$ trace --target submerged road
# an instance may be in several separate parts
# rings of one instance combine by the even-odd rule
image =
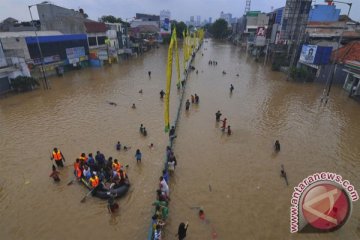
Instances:
[[[199,105],[192,105],[187,113],[183,105],[174,148],[178,164],[170,185],[171,196],[170,215],[164,235],[165,239],[173,239],[180,221],[189,221],[188,239],[359,239],[360,205],[355,201],[351,219],[341,230],[329,234],[293,235],[289,234],[289,208],[293,187],[308,175],[321,171],[337,172],[347,179],[356,187],[360,188],[359,164],[360,148],[360,123],[359,104],[348,98],[346,93],[339,87],[334,87],[331,100],[325,108],[319,104],[323,86],[311,83],[286,82],[283,74],[274,72],[258,63],[234,46],[209,40],[202,46],[193,63],[199,73],[191,72],[187,83],[186,94],[187,98],[196,93],[200,98]],[[167,49],[163,46],[139,57],[108,67],[69,72],[63,77],[51,78],[52,90],[46,91],[40,90],[0,99],[0,213],[0,234],[2,239],[62,239],[97,238],[146,239],[155,192],[162,169],[167,136],[164,132],[163,113],[163,102],[159,97],[160,90],[165,88]],[[66,185],[72,178],[72,162],[83,152],[94,153],[98,150],[131,166],[127,170],[132,186],[129,193],[118,201],[121,210],[115,215],[109,215],[104,201],[89,197],[84,204],[79,202],[88,191],[79,184]],[[66,157],[66,167],[61,172],[61,184],[56,184],[48,177],[51,171],[50,150],[55,146],[59,147]],[[230,137],[220,131],[220,126],[215,121],[216,110],[222,110],[222,118],[226,117],[233,133]],[[174,79],[171,100],[171,115],[173,121],[179,101]],[[117,140],[132,148],[126,152],[116,152],[115,147]],[[137,165],[134,157],[137,147],[144,153],[142,163]],[[280,176],[281,164],[285,167],[288,175],[289,187]],[[273,143],[277,138],[281,144],[281,152],[273,154]],[[139,127],[142,122],[145,126],[149,135],[145,138],[139,134]],[[203,207],[207,221],[199,220],[197,207]],[[218,66],[208,66],[208,60],[217,60]],[[234,92],[230,94],[230,84],[234,85]],[[117,106],[109,105],[107,101],[116,102]],[[147,74],[148,70],[153,72],[150,80]],[[154,143],[154,149],[147,148],[150,143]],[[136,103],[137,109],[131,109],[132,103]]]

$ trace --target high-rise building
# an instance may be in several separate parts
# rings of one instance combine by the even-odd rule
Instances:
[[[201,24],[201,16],[198,15],[196,19],[196,26],[200,26]]]
[[[209,17],[209,23],[212,24],[212,17]]]
[[[190,24],[194,24],[195,20],[194,22],[194,16],[190,16]]]
[[[228,24],[228,26],[231,26],[232,16],[232,14],[230,13],[224,13],[223,10],[220,14],[220,19],[224,19]]]

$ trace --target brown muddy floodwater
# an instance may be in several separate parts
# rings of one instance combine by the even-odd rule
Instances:
[[[332,88],[331,98],[326,107],[319,105],[323,87],[319,84],[286,82],[283,74],[273,72],[232,45],[208,40],[200,50],[193,63],[200,73],[191,72],[187,83],[186,96],[196,93],[200,96],[200,105],[191,107],[189,112],[182,111],[175,141],[175,153],[179,164],[170,185],[171,194],[170,213],[163,239],[173,239],[180,221],[189,221],[188,239],[212,239],[214,231],[220,239],[359,239],[360,207],[358,202],[354,202],[352,216],[348,223],[338,231],[328,234],[289,234],[289,211],[292,188],[308,175],[321,171],[337,172],[360,190],[360,140],[360,104],[349,98],[339,86]],[[108,67],[70,72],[63,77],[51,79],[52,90],[46,91],[41,90],[0,99],[0,239],[146,239],[159,176],[162,168],[167,137],[163,130],[163,103],[159,98],[159,91],[165,88],[166,47],[161,47],[142,56]],[[72,179],[72,162],[83,152],[89,152],[101,151],[108,157],[118,158],[121,163],[130,165],[128,172],[132,186],[130,192],[118,201],[120,206],[119,214],[112,216],[108,214],[105,201],[89,197],[84,204],[79,202],[88,191],[77,183],[67,186],[67,182]],[[65,155],[67,167],[61,170],[62,183],[56,184],[48,177],[51,169],[50,150],[57,145]],[[220,109],[234,132],[230,137],[222,133],[215,121],[215,113]],[[173,120],[178,102],[178,96],[174,83],[171,99],[171,115]],[[202,206],[209,222],[203,223],[192,206]],[[127,152],[116,152],[114,146],[118,140],[132,148]],[[279,176],[281,163],[285,166],[289,181],[289,188]],[[134,156],[137,147],[144,153],[141,165],[136,164]],[[272,146],[275,139],[280,139],[281,153],[274,155]],[[148,129],[148,136],[144,139],[138,131],[141,122]],[[219,62],[216,67],[207,65],[210,58]],[[235,87],[233,94],[229,94],[230,83]],[[153,142],[155,147],[152,151],[146,146]],[[117,107],[109,105],[106,101],[117,102]],[[147,75],[148,70],[153,72],[150,80]],[[137,106],[136,110],[130,108],[132,102]],[[137,92],[143,88],[143,95]]]

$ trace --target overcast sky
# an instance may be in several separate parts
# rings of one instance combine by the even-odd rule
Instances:
[[[234,17],[240,17],[244,12],[245,4],[246,0],[101,0],[52,0],[51,3],[63,7],[77,10],[82,7],[88,15],[90,19],[96,20],[103,15],[112,15],[125,19],[134,17],[136,13],[140,13],[159,14],[160,10],[166,9],[171,11],[171,19],[186,21],[192,16],[200,15],[202,20],[206,18],[212,17],[213,21],[219,17],[221,11],[228,13],[232,13]],[[42,2],[42,0],[0,0],[0,21],[8,17],[12,17],[21,21],[25,21],[30,20],[29,12],[27,5],[34,4]],[[265,12],[269,12],[272,7],[276,9],[285,5],[286,0],[252,0],[251,6],[251,10],[259,10]],[[355,20],[360,21],[360,0],[340,0],[347,2],[353,2],[350,16]],[[338,4],[338,7],[342,9],[341,13],[346,14],[348,10],[348,6],[344,4]],[[35,7],[32,8],[34,18],[38,19],[37,11]],[[317,3],[324,3],[324,0],[316,0]]]

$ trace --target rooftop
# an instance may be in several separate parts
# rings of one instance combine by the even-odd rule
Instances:
[[[339,63],[343,63],[346,61],[356,61],[360,60],[360,41],[354,41],[332,52],[332,54],[331,58],[334,59],[336,54],[337,62]]]
[[[105,24],[101,22],[97,22],[93,21],[94,22],[84,22],[84,23],[86,30],[87,33],[102,33],[107,31],[107,28]]]
[[[0,38],[4,38],[19,37],[27,37],[36,36],[34,31],[23,31],[19,32],[0,32]],[[40,36],[46,36],[59,35],[63,35],[61,32],[57,31],[37,31],[37,35]]]

